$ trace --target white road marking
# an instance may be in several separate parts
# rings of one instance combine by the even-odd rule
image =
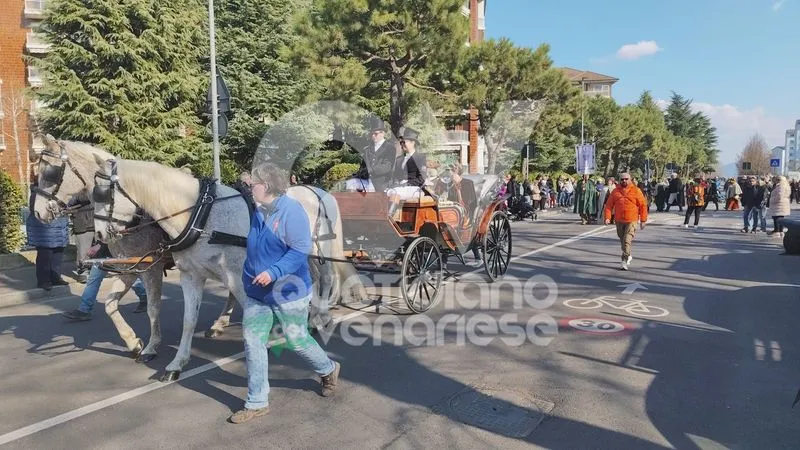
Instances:
[[[75,419],[137,397],[155,390],[172,385],[176,382],[165,383],[157,381],[123,393],[59,415],[7,433],[0,436],[0,445],[6,444]],[[583,239],[616,230],[612,227],[601,226],[572,237],[528,252],[511,259],[513,261],[569,244]],[[244,358],[244,351],[215,361],[182,373],[179,382],[203,373],[226,365]],[[334,323],[339,323],[366,314],[368,311],[356,311],[341,317],[333,319]],[[484,270],[480,268],[468,273],[474,273]],[[270,341],[271,346],[278,341]]]

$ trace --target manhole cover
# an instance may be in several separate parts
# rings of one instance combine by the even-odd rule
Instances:
[[[522,438],[528,436],[554,407],[553,403],[538,399],[524,393],[511,390],[485,387],[472,387],[454,396],[450,401],[449,405],[452,412],[464,423],[493,432],[516,438]]]

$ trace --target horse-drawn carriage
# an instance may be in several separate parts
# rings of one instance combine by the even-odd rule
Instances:
[[[337,201],[342,219],[345,257],[357,270],[401,272],[400,285],[404,301],[410,310],[417,313],[425,312],[436,305],[444,277],[447,258],[454,257],[464,264],[463,253],[475,249],[481,252],[484,270],[491,281],[503,276],[508,266],[512,249],[511,229],[507,216],[503,210],[504,198],[498,199],[494,188],[495,176],[470,176],[475,186],[478,205],[471,212],[457,203],[440,199],[423,188],[424,195],[414,200],[404,202],[396,215],[390,217],[388,196],[382,192],[339,192],[331,194]]]

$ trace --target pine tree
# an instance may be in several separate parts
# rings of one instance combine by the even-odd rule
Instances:
[[[294,62],[310,72],[318,87],[312,91],[312,96],[349,101],[366,110],[384,117],[388,115],[393,134],[405,124],[408,113],[414,106],[406,87],[432,92],[438,90],[429,84],[436,75],[434,68],[448,66],[441,61],[454,62],[468,38],[468,21],[461,13],[463,0],[313,0],[310,12],[306,14],[297,26],[302,39],[293,49]]]
[[[305,0],[216,0],[215,5],[217,33],[217,64],[231,90],[233,116],[228,134],[223,141],[226,153],[242,166],[249,167],[252,162],[254,152],[267,128],[266,122],[277,120],[284,114],[298,106],[310,86],[302,73],[294,68],[286,58],[282,58],[282,52],[293,45],[297,39],[292,26],[292,17],[300,11],[305,11]]]
[[[48,55],[34,61],[43,72],[45,84],[36,94],[49,105],[39,116],[41,130],[64,139],[74,139],[96,144],[121,157],[150,160],[175,165],[191,162],[208,149],[200,139],[201,125],[198,112],[204,105],[208,79],[201,64],[207,52],[207,14],[199,0],[49,0],[41,31],[52,46]]]

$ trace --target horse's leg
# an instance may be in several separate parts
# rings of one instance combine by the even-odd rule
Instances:
[[[190,356],[192,340],[199,314],[204,287],[206,279],[199,275],[192,274],[182,271],[180,280],[184,298],[184,314],[182,335],[179,347],[175,357],[166,368],[166,371],[161,378],[162,382],[174,381],[178,379],[182,369],[189,360]]]
[[[147,308],[147,312],[150,323],[150,338],[147,345],[138,357],[135,362],[142,363],[150,362],[157,357],[157,349],[161,342],[160,315],[162,301],[163,271],[163,266],[158,265],[141,274],[141,278],[146,290],[148,299]]]
[[[205,337],[210,338],[215,338],[223,335],[225,327],[229,326],[230,322],[230,318],[233,312],[237,299],[230,291],[219,317],[214,323],[209,330],[205,331]]]
[[[125,294],[136,279],[136,275],[120,275],[114,279],[111,290],[106,297],[105,306],[105,310],[131,354],[132,358],[137,358],[142,351],[144,346],[141,340],[137,338],[134,331],[123,318],[118,308],[120,298]]]

